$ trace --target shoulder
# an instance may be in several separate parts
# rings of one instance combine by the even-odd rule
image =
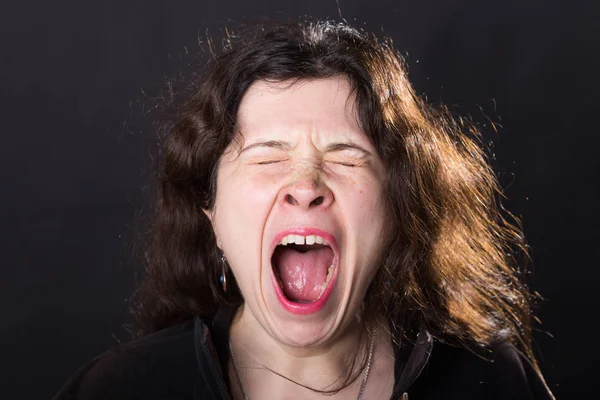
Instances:
[[[484,398],[489,399],[544,400],[553,398],[542,377],[533,366],[529,359],[510,343],[505,341],[500,341],[484,349],[468,349],[435,342],[427,365],[411,389],[413,393],[409,390],[411,398],[477,399]]]
[[[146,399],[163,398],[168,394],[171,399],[180,396],[190,397],[193,392],[194,380],[197,375],[197,364],[194,348],[194,321],[191,320],[181,324],[149,335],[106,351],[83,366],[73,375],[56,396],[55,400],[121,399],[142,398]]]

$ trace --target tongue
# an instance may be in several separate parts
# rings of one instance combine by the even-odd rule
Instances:
[[[324,284],[327,278],[328,268],[332,265],[333,259],[333,253],[330,247],[325,246],[312,248],[306,251],[299,251],[297,248],[280,246],[277,250],[275,264],[279,271],[279,276],[281,280],[284,293],[288,299],[298,302],[309,302],[317,300],[324,288]]]

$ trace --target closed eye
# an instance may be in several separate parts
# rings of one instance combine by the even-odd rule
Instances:
[[[363,165],[368,161],[365,157],[345,156],[340,156],[338,157],[333,157],[325,161],[333,165],[339,165],[345,167],[358,167]]]
[[[336,164],[349,167],[356,167],[357,165],[353,163],[345,162],[335,162],[335,164]]]
[[[351,143],[334,143],[330,145],[326,149],[331,155],[328,161],[334,164],[349,167],[357,167],[363,165],[370,158],[371,154],[366,150],[358,146]]]
[[[257,162],[255,163],[258,165],[265,165],[278,163],[283,161],[285,160],[276,159],[274,160],[268,160]]]

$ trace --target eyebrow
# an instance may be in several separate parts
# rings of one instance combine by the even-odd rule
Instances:
[[[262,141],[256,142],[244,147],[239,153],[249,150],[256,147],[267,147],[274,148],[282,150],[291,150],[292,146],[289,142],[272,140],[267,141]],[[347,150],[358,150],[372,157],[372,155],[369,151],[358,145],[351,143],[345,142],[347,143],[332,143],[326,146],[323,152],[333,152]]]
[[[275,148],[283,150],[291,150],[292,148],[291,144],[287,142],[281,141],[271,140],[269,141],[262,141],[256,142],[244,147],[239,153],[241,154],[243,152],[251,149],[257,147],[266,147]]]
[[[360,146],[353,143],[349,143],[348,142],[344,143],[333,143],[328,145],[324,150],[326,152],[333,152],[347,150],[358,150],[370,156],[372,155],[369,151]]]

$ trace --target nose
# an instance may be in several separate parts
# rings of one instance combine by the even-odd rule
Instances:
[[[327,186],[316,179],[304,179],[293,182],[282,191],[281,195],[282,205],[287,206],[298,207],[304,210],[307,210],[319,208],[327,208],[333,203],[334,197],[332,192]]]

